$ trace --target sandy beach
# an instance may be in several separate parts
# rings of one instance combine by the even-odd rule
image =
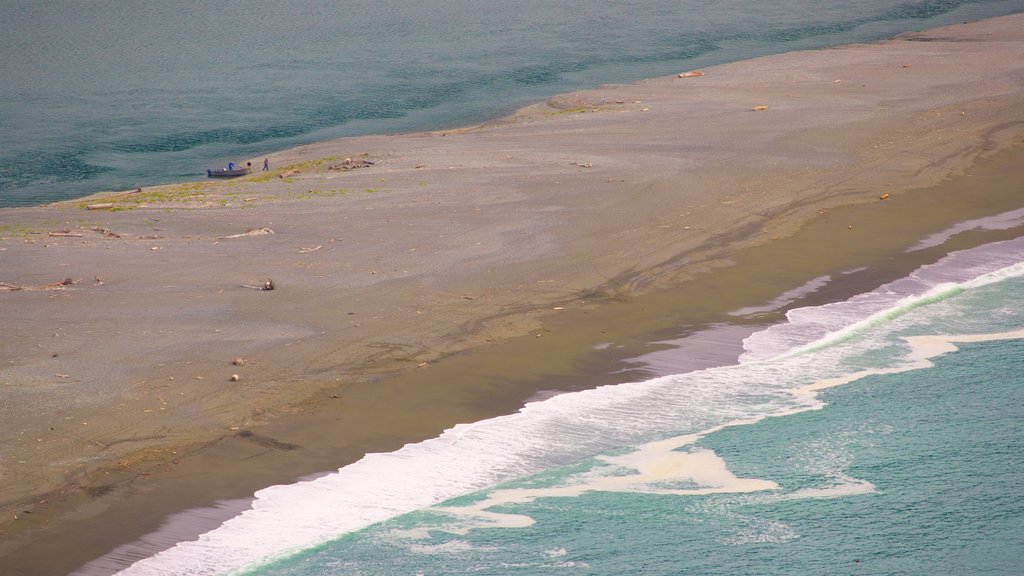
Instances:
[[[515,411],[532,397],[649,376],[623,361],[661,347],[655,342],[741,321],[728,312],[765,303],[820,276],[854,270],[844,283],[807,295],[800,305],[841,299],[902,276],[950,251],[1022,234],[1019,228],[961,233],[928,250],[906,251],[919,240],[955,224],[1024,207],[1024,14],[897,36],[889,41],[765,57],[651,80],[560,95],[486,124],[439,132],[350,138],[281,151],[248,160],[255,171],[243,178],[167,185],[30,208],[0,209],[0,447],[0,561],[9,575],[63,574],[159,528],[169,514],[249,496],[259,488],[338,468],[369,452],[390,451],[456,425]],[[737,341],[696,349],[688,369],[735,360]],[[779,311],[758,321],[779,321]]]

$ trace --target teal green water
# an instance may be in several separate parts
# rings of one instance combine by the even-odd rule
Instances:
[[[429,520],[429,514],[410,514],[257,573],[314,575],[453,574],[635,574],[658,575],[701,574],[1021,574],[1024,561],[1024,380],[1020,376],[1024,347],[1020,340],[966,345],[961,352],[939,359],[935,368],[895,376],[875,377],[825,393],[826,408],[717,432],[699,443],[723,456],[738,475],[773,479],[781,485],[781,495],[690,497],[594,493],[570,501],[554,498],[515,509],[536,519],[537,525],[523,529],[484,529],[462,536],[440,534],[413,547],[391,534]],[[872,493],[826,498],[785,498],[786,494],[834,483],[836,472],[872,483]]]
[[[792,50],[880,39],[911,30],[1024,11],[1024,0],[861,0],[850,2],[798,0],[699,2],[695,0],[591,1],[584,4],[535,0],[457,0],[417,2],[406,0],[226,0],[214,3],[149,0],[12,0],[3,4],[0,37],[0,207],[44,203],[93,193],[204,178],[205,170],[306,143],[351,135],[425,130],[474,123],[566,91],[677,73],[682,70]]]

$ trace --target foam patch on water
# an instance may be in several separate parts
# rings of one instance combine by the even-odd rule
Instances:
[[[869,376],[897,374],[913,370],[929,368],[933,366],[932,358],[958,350],[956,344],[984,342],[1003,340],[1024,339],[1024,329],[1000,333],[960,335],[927,335],[902,337],[910,345],[911,351],[903,357],[903,364],[895,367],[867,369],[843,375],[839,377],[820,380],[808,385],[790,389],[793,394],[804,398],[815,397],[818,391],[853,382]]]
[[[472,550],[486,550],[490,548],[475,546],[463,540],[451,540],[435,545],[417,544],[409,547],[408,550],[415,553],[431,555],[444,554],[460,554]]]
[[[541,498],[576,497],[592,492],[610,492],[689,496],[728,493],[741,493],[776,489],[779,485],[767,480],[739,478],[729,471],[723,459],[709,449],[694,448],[684,451],[677,450],[698,440],[699,435],[686,435],[641,445],[636,451],[620,456],[597,456],[605,465],[587,473],[570,477],[561,486],[534,488],[514,488],[494,490],[484,499],[467,506],[435,507],[431,510],[456,516],[464,521],[457,526],[448,526],[443,530],[461,534],[476,528],[521,528],[533,525],[533,519],[524,515],[492,511],[492,508],[529,503]],[[691,484],[689,488],[669,488],[674,484]]]
[[[791,541],[800,536],[788,525],[783,522],[753,519],[745,519],[744,526],[734,534],[722,540],[723,544],[735,546],[740,546],[750,544],[779,544]]]

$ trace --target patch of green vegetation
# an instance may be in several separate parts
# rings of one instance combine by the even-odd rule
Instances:
[[[348,189],[329,189],[325,190],[315,189],[317,190],[311,189],[299,193],[297,196],[301,198],[318,197],[338,197],[346,195],[350,192]]]
[[[38,234],[43,232],[43,230],[19,224],[10,224],[8,225],[0,225],[0,237],[12,237],[22,239],[26,238],[34,234]]]
[[[303,171],[317,168],[328,162],[333,162],[338,160],[338,156],[330,156],[317,159],[309,160],[304,161],[289,165],[280,171],[282,172],[286,172],[290,170],[294,170]]]
[[[545,115],[550,116],[568,114],[576,114],[583,113],[588,111],[588,107],[582,106],[577,106],[569,108],[561,109],[554,111],[545,112]]]
[[[123,211],[139,207],[143,205],[164,204],[189,204],[204,203],[208,201],[211,184],[196,182],[173,185],[161,186],[137,192],[132,192],[106,197],[93,198],[75,203],[78,208],[87,209],[89,205],[105,203],[113,204],[111,211]]]
[[[280,171],[275,172],[266,172],[256,176],[252,176],[246,179],[245,182],[256,183],[261,183],[269,181],[277,175]]]

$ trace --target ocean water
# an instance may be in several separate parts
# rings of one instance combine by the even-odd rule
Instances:
[[[1024,262],[1024,237],[951,254],[899,280],[843,302],[789,310],[786,321],[748,336],[737,364],[565,394],[528,404],[515,414],[456,426],[438,437],[385,454],[372,454],[335,472],[312,480],[261,490],[238,514],[193,541],[183,542],[123,569],[122,576],[234,574],[256,576],[516,574],[658,575],[957,574],[1024,574]],[[815,287],[843,278],[817,279]]]
[[[522,105],[578,88],[632,81],[767,54],[890,37],[900,32],[1024,11],[1024,0],[774,0],[769,2],[672,0],[557,2],[534,0],[456,0],[417,2],[394,0],[227,0],[211,3],[146,0],[13,0],[4,3],[0,23],[0,207],[64,200],[102,191],[198,179],[206,169],[314,141],[361,134],[412,131],[464,125],[505,114]]]

